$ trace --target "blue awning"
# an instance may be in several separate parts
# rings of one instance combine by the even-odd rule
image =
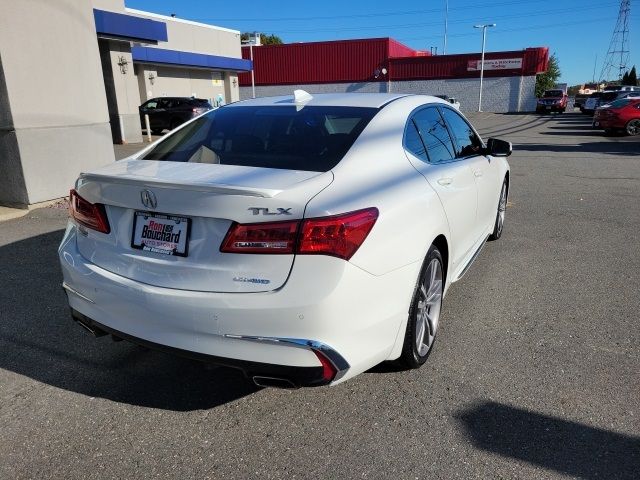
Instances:
[[[250,60],[212,55],[146,47],[135,46],[131,49],[133,60],[139,62],[206,68],[228,70],[241,72],[244,71],[250,71],[252,65]]]
[[[100,35],[105,35],[113,37],[146,42],[155,43],[168,40],[166,23],[135,16],[93,9],[96,31]]]

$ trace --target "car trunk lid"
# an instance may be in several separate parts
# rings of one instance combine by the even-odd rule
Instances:
[[[100,267],[117,274],[144,283],[169,288],[210,292],[257,292],[277,289],[286,282],[293,262],[293,254],[263,255],[220,253],[220,247],[232,223],[254,223],[302,219],[307,202],[332,182],[332,172],[299,171],[230,165],[140,160],[133,159],[118,162],[96,171],[81,175],[76,186],[79,195],[90,202],[104,204],[111,230],[109,235],[82,228],[78,240],[78,248],[83,256]],[[171,255],[162,249],[150,248],[157,238],[161,240],[179,240]],[[161,231],[155,237],[148,234],[156,226]],[[162,229],[171,231],[165,236]]]

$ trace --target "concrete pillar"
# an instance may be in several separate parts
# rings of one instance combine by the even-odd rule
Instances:
[[[114,161],[107,109],[91,2],[87,0],[25,0],[15,1],[1,0],[0,37],[0,204],[23,206],[66,196],[79,173]]]
[[[141,103],[138,82],[134,69],[130,43],[120,41],[99,39],[99,48],[110,120],[114,143],[137,143],[142,142],[141,124],[139,117],[138,107]]]

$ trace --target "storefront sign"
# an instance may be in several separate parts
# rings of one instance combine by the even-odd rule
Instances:
[[[511,59],[501,59],[489,60],[485,59],[484,64],[484,70],[503,70],[522,69],[522,58],[513,58]],[[480,71],[481,67],[481,60],[469,60],[467,67],[467,71]]]

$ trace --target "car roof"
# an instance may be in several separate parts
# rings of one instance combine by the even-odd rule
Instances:
[[[405,97],[416,97],[416,95],[405,94],[381,93],[333,93],[329,94],[309,94],[311,98],[298,103],[305,106],[338,106],[379,108],[395,100]],[[263,97],[236,102],[225,106],[224,108],[231,108],[241,106],[279,106],[296,105],[293,94],[284,96]],[[443,103],[443,100],[435,97],[419,95],[428,101]]]

